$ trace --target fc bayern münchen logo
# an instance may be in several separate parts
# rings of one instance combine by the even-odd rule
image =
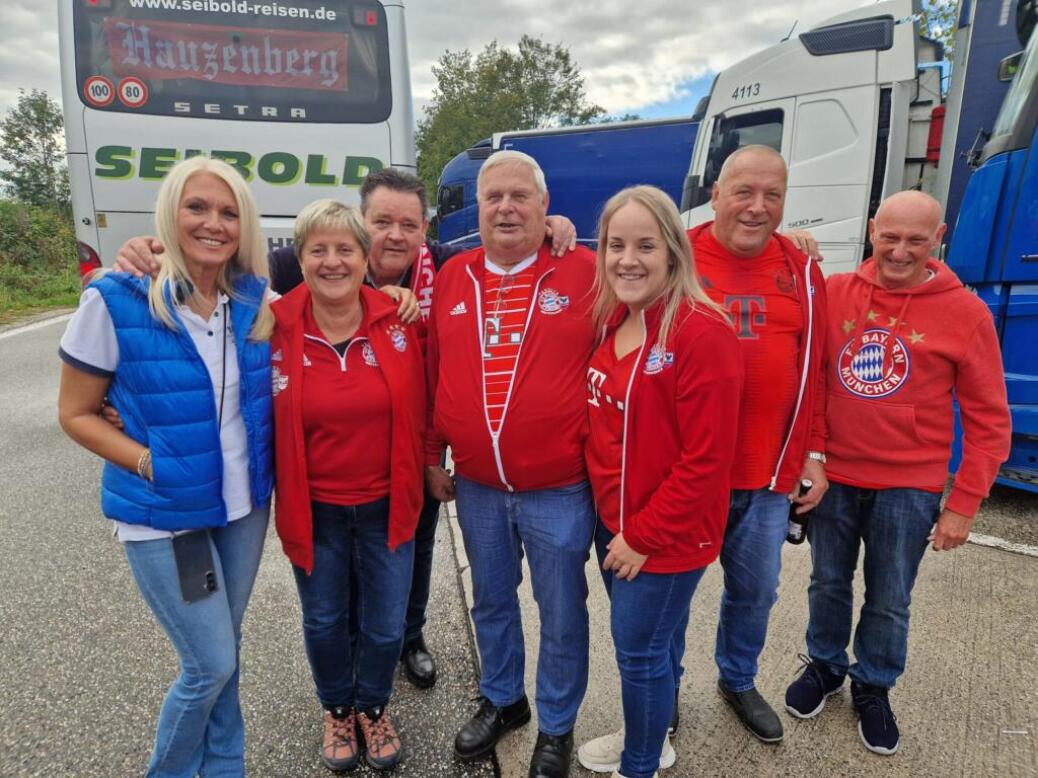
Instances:
[[[900,338],[895,338],[889,359],[885,359],[891,333],[883,329],[869,329],[862,334],[859,350],[854,354],[854,339],[849,340],[842,350],[837,363],[837,372],[844,387],[853,395],[868,399],[882,398],[894,394],[903,386],[910,373],[910,360],[908,352]],[[888,364],[884,371],[884,361]]]
[[[379,367],[378,362],[373,348],[369,342],[364,342],[362,349],[362,354],[365,364],[370,367]]]
[[[538,294],[538,306],[542,313],[549,315],[554,315],[559,313],[569,306],[569,297],[562,295],[556,290],[550,288],[546,288]]]
[[[646,375],[653,375],[661,372],[672,365],[674,360],[674,356],[673,352],[667,351],[661,346],[657,344],[650,349],[643,371]]]
[[[407,338],[405,332],[397,325],[392,325],[387,330],[394,348],[401,353],[406,351],[407,346]]]

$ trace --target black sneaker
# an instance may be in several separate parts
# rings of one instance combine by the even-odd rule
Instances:
[[[718,689],[720,693],[750,733],[765,743],[776,743],[782,740],[784,732],[781,722],[771,707],[755,688],[740,692],[734,692],[728,689],[722,682],[718,680]]]
[[[785,697],[785,709],[796,718],[809,719],[821,712],[825,705],[826,698],[839,692],[842,687],[845,676],[832,673],[823,665],[802,654],[797,655],[803,664],[800,670],[800,675],[787,689]]]
[[[888,755],[895,754],[899,747],[899,732],[894,715],[889,704],[887,688],[865,685],[852,681],[851,688],[852,700],[859,717],[858,729],[861,740],[867,749],[877,754]]]

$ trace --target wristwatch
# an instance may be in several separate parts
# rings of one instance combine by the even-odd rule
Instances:
[[[827,463],[826,455],[822,452],[816,451],[809,451],[807,454],[807,459],[813,460],[817,461],[823,465]]]

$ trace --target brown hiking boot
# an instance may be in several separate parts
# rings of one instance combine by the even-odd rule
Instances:
[[[352,770],[358,765],[359,751],[357,733],[357,718],[353,710],[339,707],[324,713],[324,735],[321,755],[322,761],[331,771],[342,772]]]
[[[379,706],[369,711],[358,713],[356,719],[366,746],[365,759],[370,767],[377,770],[392,769],[401,760],[403,751],[400,739],[384,707]]]

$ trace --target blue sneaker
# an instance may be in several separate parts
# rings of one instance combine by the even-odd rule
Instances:
[[[853,704],[859,716],[859,724],[858,729],[861,740],[867,749],[875,753],[889,755],[895,754],[899,747],[899,732],[894,715],[889,705],[887,688],[865,685],[852,681],[851,688]]]
[[[795,717],[805,719],[812,718],[821,712],[825,705],[826,698],[840,691],[844,682],[845,675],[833,673],[820,663],[813,661],[803,654],[797,654],[802,663],[799,677],[787,688],[785,699],[786,710]]]

